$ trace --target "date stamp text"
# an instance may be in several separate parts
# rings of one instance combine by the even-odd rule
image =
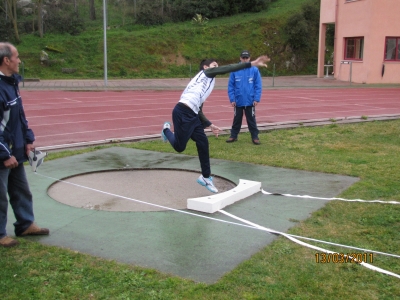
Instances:
[[[369,263],[373,263],[374,257],[374,253],[320,253],[316,253],[315,256],[316,263]]]

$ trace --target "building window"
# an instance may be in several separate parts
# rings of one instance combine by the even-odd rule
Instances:
[[[386,37],[385,46],[385,58],[383,58],[387,61],[400,61],[400,37]]]
[[[362,37],[353,37],[351,38],[345,38],[345,53],[344,57],[345,59],[354,60],[362,60],[363,58],[363,50],[364,38]]]

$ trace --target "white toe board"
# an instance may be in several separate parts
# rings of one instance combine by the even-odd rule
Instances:
[[[191,198],[187,199],[187,208],[193,210],[209,213],[213,213],[221,209],[238,201],[248,197],[260,191],[261,189],[261,182],[252,181],[240,179],[238,185],[234,188],[228,191],[218,194],[203,197],[195,198]]]

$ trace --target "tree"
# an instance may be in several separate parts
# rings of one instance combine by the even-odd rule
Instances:
[[[284,31],[287,37],[287,42],[292,49],[295,50],[304,49],[308,48],[309,44],[309,28],[306,20],[301,12],[298,12],[289,17],[284,27]]]
[[[89,0],[89,6],[90,16],[90,20],[96,20],[95,6],[94,1],[95,0]]]
[[[37,14],[38,20],[38,29],[40,38],[43,38],[43,0],[36,0],[37,7],[37,11],[38,15]]]
[[[124,26],[126,21],[127,16],[136,14],[135,8],[134,8],[136,4],[135,5],[136,0],[135,1],[134,3],[130,3],[130,1],[128,0],[116,0],[114,3],[115,6],[118,7],[120,16],[121,16],[122,22],[122,26]]]
[[[12,24],[14,31],[15,38],[18,43],[21,41],[19,36],[17,20],[17,3],[16,5],[17,0],[4,0],[4,6],[0,8],[4,11],[5,11],[6,15],[10,20]]]

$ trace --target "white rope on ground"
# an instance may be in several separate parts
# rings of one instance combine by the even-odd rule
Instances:
[[[340,254],[335,252],[322,248],[305,243],[287,234],[270,229],[256,224],[226,212],[223,209],[218,211],[230,217],[252,226],[255,228],[266,231],[272,233],[281,235],[298,244],[306,247],[326,253],[331,254]],[[358,260],[350,255],[344,255],[343,256],[360,265],[372,270],[388,275],[395,277],[400,279],[400,275],[372,265]]]
[[[256,224],[246,220],[240,218],[230,214],[222,210],[218,211],[222,213],[235,219],[239,220],[246,224],[237,223],[219,219],[202,215],[197,214],[182,210],[172,208],[139,200],[131,198],[116,194],[111,193],[88,187],[78,184],[55,178],[48,176],[35,172],[34,174],[53,180],[93,191],[104,194],[123,199],[136,202],[153,206],[167,210],[178,212],[189,215],[203,218],[224,223],[235,225],[252,229],[257,229],[269,233],[269,234],[282,235],[295,242],[301,245],[327,253],[335,254],[337,252],[334,252],[310,245],[300,241],[293,237],[296,237],[306,239],[315,240],[309,238],[304,237],[294,236],[260,226]],[[352,260],[368,268],[375,270],[381,270],[382,273],[400,278],[400,275],[369,265],[363,262],[360,262],[356,259],[350,256],[347,256]],[[393,254],[389,254],[382,252],[367,250],[372,252],[377,253],[384,255],[397,257],[400,258],[399,256]],[[343,245],[339,246],[356,249],[360,248],[351,247]],[[321,242],[325,241],[314,240]]]
[[[356,247],[340,244],[311,238],[295,235],[290,234],[286,234],[292,237],[307,240],[314,241],[320,243],[327,244],[340,247],[357,250],[370,253],[378,254],[386,256],[388,256],[396,258],[400,258],[400,255],[392,254],[378,251],[374,250]]]
[[[355,202],[374,203],[393,204],[400,204],[400,202],[394,201],[373,200],[371,200],[353,199],[335,198],[336,197],[330,198],[317,197],[306,195],[297,195],[278,193],[271,193],[266,191],[262,189],[261,191],[263,194],[270,195],[280,196],[293,197],[300,198],[317,199],[327,201],[333,200],[337,200],[349,202]]]

